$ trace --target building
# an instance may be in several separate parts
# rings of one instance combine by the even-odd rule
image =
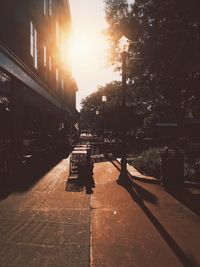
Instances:
[[[76,109],[76,95],[77,87],[76,83],[72,78],[70,66],[61,60],[60,52],[63,41],[69,38],[71,23],[69,4],[67,0],[22,0],[18,1],[14,0],[2,0],[0,3],[0,124],[0,137],[1,143],[11,141],[13,152],[19,154],[22,149],[25,135],[35,132],[55,133],[61,131],[69,131],[70,127],[76,123],[79,115]]]

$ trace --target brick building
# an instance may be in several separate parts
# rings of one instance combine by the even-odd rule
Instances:
[[[6,140],[10,140],[12,145],[13,151],[17,153],[21,151],[24,140],[24,136],[33,132],[42,132],[55,133],[61,131],[69,131],[70,126],[76,123],[78,117],[78,113],[76,109],[76,93],[77,89],[76,82],[72,78],[70,66],[63,62],[60,53],[61,45],[63,41],[69,38],[71,23],[69,4],[67,0],[2,0],[0,3],[0,139],[2,144]]]

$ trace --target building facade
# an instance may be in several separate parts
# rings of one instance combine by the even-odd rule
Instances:
[[[1,143],[7,140],[11,141],[13,150],[17,153],[21,151],[23,144],[25,135],[34,132],[42,132],[55,133],[61,131],[69,131],[70,126],[75,124],[78,118],[78,113],[76,109],[76,93],[77,89],[76,82],[72,78],[70,66],[67,62],[62,60],[60,51],[64,40],[66,45],[69,38],[71,23],[69,4],[67,0],[2,0],[0,3],[0,124],[0,137]],[[68,47],[65,47],[66,52]]]

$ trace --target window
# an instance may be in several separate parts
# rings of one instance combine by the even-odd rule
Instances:
[[[57,20],[56,22],[56,43],[58,46],[59,42],[59,24]]]
[[[37,49],[38,45],[37,47],[37,31],[32,22],[31,20],[30,23],[30,53],[33,58],[34,67],[37,68],[38,66],[38,56],[37,51],[38,53]]]
[[[30,52],[31,56],[34,56],[34,27],[31,21],[30,24]]]
[[[48,9],[48,4],[47,0],[44,0],[43,4],[44,2],[44,15],[47,15]]]
[[[61,84],[62,92],[64,89],[64,81],[62,77]]]
[[[47,62],[47,50],[45,44],[44,47],[44,52],[43,50],[44,56],[44,66],[46,66]]]
[[[49,57],[49,71],[53,70],[52,69],[52,59],[50,55]]]
[[[59,72],[57,67],[56,69],[56,80],[57,84],[59,80]]]
[[[49,0],[49,16],[52,16],[52,0]]]

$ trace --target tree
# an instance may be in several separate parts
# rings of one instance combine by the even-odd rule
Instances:
[[[81,129],[93,131],[100,133],[102,133],[104,127],[104,131],[112,131],[117,135],[121,130],[124,122],[128,130],[135,130],[139,127],[141,127],[141,123],[143,120],[144,112],[141,112],[141,108],[135,102],[133,93],[130,87],[127,88],[128,99],[129,99],[126,111],[126,121],[123,117],[122,106],[122,97],[121,82],[115,81],[110,83],[100,87],[99,86],[98,90],[82,100],[81,119]],[[102,98],[103,94],[107,96],[107,101],[104,105],[102,102]],[[98,110],[99,115],[95,115],[97,110]]]
[[[200,47],[200,20],[198,12],[198,0],[187,1],[183,0],[172,1],[174,0],[163,1],[161,5],[155,0],[136,0],[130,8],[125,0],[116,1],[112,0],[105,0],[105,7],[106,16],[109,26],[106,32],[112,42],[112,63],[118,66],[117,47],[119,37],[123,35],[127,36],[131,41],[130,51],[131,57],[129,60],[128,77],[133,82],[132,89],[139,103],[144,103],[148,108],[145,119],[146,123],[150,124],[160,120],[181,122],[189,116],[199,116],[199,93],[200,77],[198,71],[194,72],[190,72],[190,66],[198,54]]]

